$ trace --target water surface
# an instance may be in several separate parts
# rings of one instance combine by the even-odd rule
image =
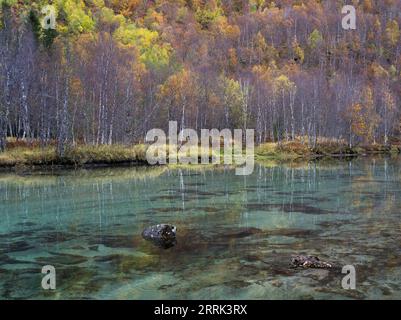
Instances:
[[[228,168],[200,169],[137,168],[85,170],[25,175],[0,173],[0,299],[264,299],[392,299],[401,299],[401,161],[397,158],[362,158],[350,161],[320,162],[272,167],[257,165],[253,174],[246,177],[236,176],[234,170]],[[292,254],[312,254],[341,266],[350,264],[355,266],[357,274],[357,290],[344,290],[341,286],[341,267],[332,270],[294,269],[289,265]],[[141,238],[143,228],[158,223],[172,223],[178,227],[177,245],[168,249],[158,248]],[[41,289],[41,268],[45,265],[54,265],[57,275],[57,289],[51,292]]]

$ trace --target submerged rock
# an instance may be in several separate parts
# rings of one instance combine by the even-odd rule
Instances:
[[[166,249],[171,247],[176,244],[176,233],[177,229],[175,226],[167,224],[157,224],[159,225],[152,226],[145,229],[142,233],[142,237],[146,240],[150,241],[159,246]]]
[[[292,256],[291,260],[291,264],[293,267],[314,268],[332,268],[333,266],[332,264],[324,261],[321,261],[318,257],[314,256],[296,255],[297,256]]]

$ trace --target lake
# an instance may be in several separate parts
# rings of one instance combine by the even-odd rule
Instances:
[[[236,176],[233,168],[166,168],[119,168],[47,172],[24,174],[0,173],[0,299],[373,299],[401,299],[401,160],[396,157],[368,157],[350,160],[320,161],[277,166],[257,164],[251,176]],[[168,249],[162,249],[143,239],[141,233],[144,228],[159,223],[170,223],[177,226],[177,245]],[[331,270],[292,268],[289,263],[293,254],[309,254],[334,263],[336,267]],[[50,264],[56,268],[57,289],[51,292],[41,288],[41,268]],[[346,290],[341,287],[341,267],[352,264],[356,270],[356,290]]]

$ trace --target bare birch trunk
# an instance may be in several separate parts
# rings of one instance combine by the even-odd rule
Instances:
[[[61,112],[60,117],[60,126],[58,134],[57,145],[57,153],[60,158],[63,158],[65,155],[66,148],[68,141],[68,111],[69,97],[70,75],[70,50],[68,42],[66,45],[66,72],[65,79],[64,98]]]

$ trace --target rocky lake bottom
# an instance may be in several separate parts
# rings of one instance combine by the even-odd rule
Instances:
[[[0,173],[0,299],[401,299],[401,162],[399,158],[369,157],[350,161],[340,160],[327,164],[318,161],[295,166],[284,165],[273,167],[258,165],[251,176],[235,176],[235,170],[227,168],[204,169],[130,168],[48,172],[38,172],[28,175]],[[171,223],[177,227],[177,244],[165,250],[142,239],[142,229],[158,223]],[[335,264],[337,268],[327,269],[291,268],[290,261],[293,254],[310,254]],[[42,269],[47,264],[56,268],[57,289],[53,291],[42,290]],[[356,290],[344,290],[341,285],[343,265],[354,265],[356,270]]]

